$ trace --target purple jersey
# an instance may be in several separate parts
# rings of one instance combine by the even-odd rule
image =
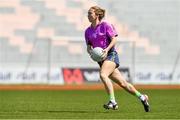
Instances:
[[[112,36],[113,37],[116,37],[118,35],[114,27],[112,27],[114,26],[106,22],[102,22],[95,27],[97,28],[93,28],[92,26],[90,26],[86,29],[85,34],[86,44],[88,44],[92,46],[93,48],[96,47],[100,47],[104,49],[107,48],[111,41]],[[114,47],[113,48],[114,50]]]

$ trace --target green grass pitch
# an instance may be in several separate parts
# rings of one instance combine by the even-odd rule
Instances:
[[[151,106],[151,111],[148,113],[144,112],[143,106],[140,101],[133,96],[129,94],[123,90],[115,90],[116,98],[119,105],[119,109],[114,111],[115,110],[106,110],[102,107],[104,103],[106,103],[108,98],[104,90],[95,90],[89,91],[91,90],[57,91],[42,91],[38,90],[34,91],[14,91],[0,91],[0,119],[42,119],[102,119],[180,119],[180,90],[140,90],[140,91],[149,95],[150,100],[149,102]]]

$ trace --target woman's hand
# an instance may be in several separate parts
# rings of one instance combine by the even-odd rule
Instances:
[[[102,56],[104,60],[107,56],[108,54],[108,52],[115,44],[116,42],[117,41],[115,37],[112,37],[111,40],[111,42],[108,47],[103,50],[103,52],[104,52]]]
[[[108,49],[104,49],[103,51],[103,55],[102,56],[103,60],[107,57],[108,51]]]

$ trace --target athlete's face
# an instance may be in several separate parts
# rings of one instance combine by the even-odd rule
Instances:
[[[96,21],[96,20],[98,17],[95,13],[94,9],[89,9],[88,14],[88,18],[90,22],[92,22]]]

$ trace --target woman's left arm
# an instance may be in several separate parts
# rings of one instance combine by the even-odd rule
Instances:
[[[114,46],[115,46],[117,40],[116,37],[112,37],[111,40],[111,41],[107,48],[106,48],[102,51],[104,52],[103,57],[107,56],[109,50]]]
[[[112,37],[111,40],[111,41],[107,48],[106,48],[108,52],[114,45],[115,47],[115,45],[117,41],[116,37]]]

